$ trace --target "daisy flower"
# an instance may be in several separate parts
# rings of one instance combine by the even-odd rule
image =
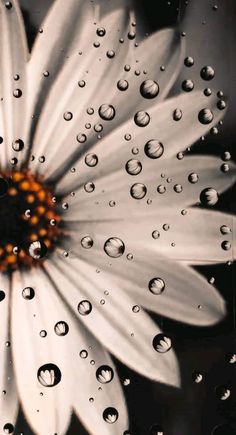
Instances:
[[[1,356],[0,361],[1,403],[0,427],[6,433],[13,433],[19,406],[22,410],[34,433],[42,435],[65,435],[74,411],[91,435],[122,434],[128,430],[128,416],[122,389],[110,353],[137,372],[154,380],[177,387],[181,384],[178,364],[171,340],[150,317],[145,309],[176,320],[198,326],[215,324],[224,314],[224,302],[212,285],[192,268],[192,264],[232,261],[232,216],[209,209],[217,203],[220,193],[230,185],[234,171],[233,164],[222,165],[217,157],[187,156],[186,149],[221,121],[226,103],[214,94],[206,96],[202,90],[194,91],[190,75],[183,84],[180,94],[164,101],[176,79],[184,58],[184,38],[174,29],[163,30],[137,43],[135,22],[124,2],[118,9],[102,16],[96,11],[96,20],[90,2],[79,0],[55,1],[44,21],[30,53],[27,47],[24,25],[17,0],[1,1],[1,63],[0,67],[1,103],[0,122],[1,134],[0,223],[1,323],[0,334]]]

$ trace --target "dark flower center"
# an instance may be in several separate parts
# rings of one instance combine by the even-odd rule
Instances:
[[[38,178],[28,171],[16,171],[11,174],[5,173],[0,173],[0,271],[9,272],[18,268],[28,268],[38,265],[45,257],[49,253],[53,250],[60,236],[61,231],[58,225],[61,219],[59,214],[56,209],[56,205],[50,189]]]

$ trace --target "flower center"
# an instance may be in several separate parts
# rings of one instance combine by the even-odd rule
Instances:
[[[56,205],[50,190],[45,186],[41,180],[28,171],[16,171],[11,174],[7,173],[0,173],[0,271],[10,272],[18,268],[28,268],[38,265],[50,251],[52,251],[60,235],[61,231],[58,227],[61,217],[56,211]]]

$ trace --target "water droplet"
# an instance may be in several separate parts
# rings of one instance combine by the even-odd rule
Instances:
[[[106,51],[108,52],[106,53],[108,58],[111,59],[115,57],[115,52],[112,50],[108,50],[110,51]]]
[[[84,189],[87,193],[91,193],[95,190],[95,186],[93,182],[89,182],[84,185]]]
[[[107,255],[113,258],[117,258],[123,255],[125,250],[125,246],[123,241],[119,238],[115,237],[111,237],[105,242],[104,246],[104,250]]]
[[[160,353],[165,353],[169,351],[171,349],[172,345],[170,337],[167,336],[161,333],[155,336],[153,340],[153,346],[156,351]]]
[[[203,205],[214,206],[218,201],[219,197],[217,192],[214,188],[208,187],[201,192],[200,196],[200,200]]]
[[[130,193],[133,198],[139,200],[143,199],[146,195],[147,191],[147,189],[145,185],[141,183],[135,183],[135,184],[131,186]]]
[[[148,286],[150,292],[155,295],[159,295],[162,294],[165,289],[165,283],[162,278],[157,277],[150,279]]]
[[[115,116],[115,109],[112,105],[106,104],[104,104],[100,106],[98,111],[99,115],[103,120],[108,121],[113,120]]]
[[[23,150],[24,146],[24,142],[20,139],[15,139],[17,140],[13,141],[12,146],[13,150],[17,152],[19,152]]]
[[[56,323],[54,327],[54,332],[55,330],[56,335],[60,336],[64,336],[68,334],[69,330],[69,327],[67,323],[63,321],[60,321]]]
[[[219,110],[222,110],[226,108],[226,102],[223,100],[221,100],[217,102],[217,106]]]
[[[7,434],[12,434],[14,430],[14,426],[10,423],[6,423],[3,428],[4,432]],[[11,3],[9,2],[8,2],[6,3]]]
[[[72,113],[68,111],[69,112],[65,112],[63,116],[66,121],[68,121],[72,120],[73,116],[73,114]]]
[[[205,96],[209,96],[213,93],[212,92],[210,88],[206,88],[205,90],[204,88],[204,94]]]
[[[134,121],[137,126],[141,127],[145,127],[149,124],[150,120],[150,116],[147,112],[143,111],[139,111],[135,114],[134,119]]]
[[[49,363],[44,365],[43,365],[38,369],[37,376],[39,382],[42,386],[47,387],[52,387],[58,384],[61,380],[61,372],[59,368],[55,364]]]
[[[84,88],[86,84],[87,83],[83,80],[81,80],[78,82],[78,86],[81,88]]]
[[[5,292],[2,290],[0,290],[0,302],[2,302],[5,298]]]
[[[142,170],[142,165],[140,161],[135,159],[130,159],[126,164],[125,168],[126,168],[127,173],[131,175],[138,175]]]
[[[219,399],[223,401],[227,400],[230,396],[231,392],[228,386],[226,385],[219,385],[221,386],[217,386],[215,390],[216,396]]]
[[[150,428],[150,435],[164,435],[164,433],[163,429],[160,425],[156,424],[154,425]]]
[[[103,384],[105,384],[110,383],[113,379],[114,375],[114,371],[113,370],[110,366],[104,365],[103,365],[99,367],[96,372],[96,377],[99,382]]]
[[[214,117],[212,111],[206,107],[199,112],[198,117],[199,122],[203,124],[207,124],[211,123]]]
[[[173,188],[176,193],[181,193],[183,189],[182,185],[178,184],[175,184]]]
[[[185,58],[184,62],[185,66],[190,67],[194,65],[194,59],[190,56],[189,56]]]
[[[19,89],[15,89],[13,92],[13,96],[16,98],[20,98],[22,95],[22,91]]]
[[[189,92],[193,90],[194,88],[194,84],[192,80],[188,79],[186,81],[185,79],[182,83],[182,88],[185,92]]]
[[[225,225],[222,225],[220,228],[220,230],[223,235],[228,234],[231,232],[231,228]]]
[[[158,95],[159,91],[159,87],[158,83],[154,81],[149,79],[150,80],[146,80],[141,84],[140,88],[140,92],[143,97],[147,99],[152,99],[156,97]]]
[[[225,240],[225,242],[224,240],[221,244],[222,249],[226,251],[230,250],[231,248],[231,244],[230,242]]]
[[[44,257],[47,253],[47,247],[44,242],[38,240],[33,242],[32,242],[29,247],[29,253],[32,258],[36,259],[40,259]]]
[[[117,83],[117,88],[121,91],[126,91],[128,89],[129,85],[128,81],[123,79],[121,81],[120,79]]]
[[[92,167],[96,166],[98,162],[98,158],[96,154],[94,154],[90,153],[85,156],[85,164],[86,162],[87,166]]]
[[[177,108],[174,110],[172,117],[173,115],[173,120],[178,121],[182,118],[182,113],[181,109]]]
[[[194,372],[192,375],[192,378],[194,382],[198,384],[202,382],[203,378],[203,375],[202,374],[198,372]]]
[[[152,233],[153,240],[154,239],[158,239],[160,236],[160,232],[158,230],[154,230]]]
[[[82,359],[86,359],[88,356],[88,352],[85,350],[81,350],[80,352],[80,356]]]
[[[118,412],[115,408],[111,407],[107,408],[106,408],[103,413],[103,418],[107,423],[112,424],[116,422],[118,418]]]
[[[210,66],[206,66],[202,68],[200,74],[202,79],[206,81],[208,81],[214,78],[215,74],[215,73],[214,69]]]
[[[79,312],[79,314],[84,315],[82,316],[90,314],[92,310],[92,306],[91,302],[87,300],[84,300],[79,303],[77,308]]]
[[[199,179],[199,177],[197,173],[190,173],[188,177],[189,182],[193,184],[197,183]]]
[[[105,28],[101,27],[97,28],[97,32],[96,30],[97,35],[101,37],[105,36],[106,32]]]
[[[8,9],[8,10],[12,8],[12,2],[8,1],[6,1],[5,4],[6,9]],[[11,433],[10,431],[9,433]]]
[[[128,35],[128,39],[132,40],[135,39],[136,35],[137,34],[133,31],[129,31],[127,37]]]
[[[166,191],[166,187],[163,185],[158,185],[157,188],[157,192],[160,194],[164,194]]]
[[[132,310],[134,313],[138,313],[140,311],[140,307],[138,305],[134,305],[132,308]]]
[[[82,247],[86,249],[90,249],[93,245],[93,240],[90,236],[86,236],[81,239],[81,243]]]
[[[148,157],[152,159],[156,159],[161,157],[163,155],[164,151],[164,147],[162,143],[157,140],[153,139],[151,140],[150,140],[145,144],[144,151],[147,156]]]
[[[22,291],[22,295],[24,299],[28,300],[32,300],[34,298],[35,294],[35,292],[33,288],[31,287],[25,287]]]
[[[40,337],[44,338],[48,335],[47,334],[46,330],[41,330],[39,334],[40,336]]]

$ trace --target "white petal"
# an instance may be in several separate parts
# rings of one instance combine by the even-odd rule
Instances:
[[[3,109],[5,128],[4,144],[6,152],[6,156],[8,159],[13,155],[12,144],[13,140],[20,138],[25,142],[25,114],[27,98],[26,75],[26,64],[28,57],[28,50],[23,20],[21,14],[18,2],[17,0],[13,0],[10,10],[5,6],[5,2],[1,2],[0,32],[1,38],[0,50],[1,54],[1,64],[0,68],[1,76],[1,95],[3,99]],[[17,90],[23,94],[17,99],[13,94]],[[14,80],[15,75],[19,75],[19,80]]]
[[[10,303],[10,281],[6,276],[1,274],[1,292],[5,292],[5,298],[0,303],[0,320],[1,324],[0,335],[0,410],[1,408],[0,417],[0,427],[3,428],[5,424],[9,423],[15,425],[18,409],[18,400],[13,370],[12,361],[12,353],[11,346],[5,345],[8,341],[11,345],[11,339],[9,327]]]
[[[193,264],[225,262],[232,261],[233,252],[235,241],[233,238],[233,229],[235,225],[235,218],[231,215],[214,211],[209,211],[202,209],[190,208],[181,212],[181,207],[177,208],[163,207],[144,207],[137,211],[137,215],[131,215],[132,211],[131,207],[123,206],[124,217],[119,217],[119,206],[117,206],[118,213],[109,213],[108,207],[106,219],[102,220],[97,219],[96,206],[94,205],[95,212],[92,220],[78,220],[82,217],[79,208],[77,213],[78,221],[74,212],[75,220],[70,221],[70,212],[65,218],[67,232],[71,237],[66,248],[71,249],[80,250],[81,242],[85,236],[89,236],[92,240],[94,245],[100,244],[101,239],[105,241],[115,234],[118,237],[123,240],[126,246],[133,245],[141,246],[145,249],[151,250],[156,257],[164,255],[168,258],[182,261],[186,261]],[[222,244],[225,240],[231,243],[231,248],[227,250],[222,248]],[[162,228],[168,224],[168,231]],[[130,212],[127,216],[127,208]]]
[[[49,435],[56,433],[64,434],[70,422],[71,412],[71,402],[72,380],[66,376],[69,371],[68,348],[63,340],[60,341],[60,348],[58,343],[59,337],[54,333],[53,326],[53,321],[57,315],[57,310],[53,308],[51,300],[52,295],[46,293],[45,286],[39,271],[32,271],[22,277],[15,272],[13,282],[12,307],[12,320],[11,318],[12,330],[13,360],[18,391],[22,407],[27,420],[35,433]],[[42,386],[37,378],[38,370],[44,365],[49,363],[56,365],[61,370],[62,378],[58,385],[49,388]],[[22,289],[29,286],[33,287],[35,291],[35,297],[31,300],[27,300],[22,297]],[[46,330],[48,337],[40,337],[40,330]],[[50,374],[44,373],[43,379],[49,381]]]
[[[200,91],[191,93],[191,95],[180,95],[164,102],[153,106],[148,110],[151,120],[147,126],[142,128],[136,125],[133,118],[106,136],[103,140],[97,141],[95,145],[89,142],[80,145],[76,154],[71,158],[64,159],[64,169],[67,165],[68,170],[75,164],[77,159],[85,156],[88,151],[98,155],[99,163],[93,172],[86,165],[78,166],[80,173],[80,182],[82,183],[89,177],[101,177],[123,168],[128,159],[134,158],[131,152],[132,148],[136,147],[140,150],[137,158],[145,157],[145,160],[152,160],[145,156],[144,147],[149,140],[155,139],[163,144],[164,148],[163,156],[159,159],[155,159],[152,163],[157,165],[157,160],[160,166],[166,157],[175,156],[178,152],[183,151],[202,136],[209,132],[210,128],[218,122],[224,114],[216,108],[216,99],[213,95],[211,98],[204,96]],[[67,173],[69,174],[58,184],[58,191],[74,190],[76,187],[76,175]],[[198,114],[204,107],[208,107],[214,115],[214,119],[210,125],[201,124],[198,119]],[[173,113],[176,108],[181,108],[184,117],[179,121],[174,121],[172,117]],[[63,170],[59,169],[54,173],[55,179],[60,178]],[[127,141],[124,139],[127,134],[131,134],[131,140]]]
[[[123,288],[113,289],[112,279],[108,278],[102,273],[97,273],[95,268],[76,258],[63,260],[59,256],[54,264],[51,261],[46,264],[46,269],[50,275],[56,277],[59,289],[71,307],[76,312],[79,301],[85,299],[90,300],[93,307],[91,313],[87,316],[81,316],[80,319],[95,336],[98,339],[118,358],[124,363],[136,371],[148,377],[170,385],[178,385],[180,381],[178,367],[175,355],[173,350],[161,355],[154,350],[152,343],[155,336],[160,333],[160,329],[145,312],[133,313],[132,308],[135,304],[135,298],[130,298]],[[108,295],[104,304],[100,302],[104,297],[104,291],[109,291],[109,297]]]
[[[217,291],[201,275],[185,264],[174,262],[142,246],[131,243],[127,243],[125,253],[131,253],[133,257],[132,261],[128,261],[125,255],[112,259],[107,257],[103,250],[103,246],[105,241],[105,236],[91,250],[85,250],[79,247],[70,253],[73,258],[73,252],[83,260],[93,265],[100,270],[103,279],[111,282],[112,292],[119,295],[121,287],[123,292],[129,295],[136,303],[160,314],[183,322],[198,325],[209,325],[217,322],[224,316],[225,312],[224,301]],[[165,285],[158,288],[161,294],[155,295],[149,290],[150,281],[155,278],[160,278]],[[74,259],[70,259],[73,265]]]
[[[28,102],[29,108],[27,116],[28,124],[28,128],[31,128],[30,137],[31,140],[36,126],[36,122],[32,122],[31,116],[34,115],[36,120],[42,109],[46,96],[61,70],[62,66],[66,63],[68,58],[76,53],[78,57],[78,51],[83,50],[89,31],[89,24],[91,24],[93,15],[93,9],[90,3],[82,0],[68,0],[66,3],[62,0],[58,0],[54,2],[41,27],[43,32],[39,33],[33,47],[30,61],[28,67],[29,101]],[[43,72],[49,71],[49,77],[44,77]]]
[[[109,102],[113,101],[113,95],[117,92],[116,85],[119,74],[120,65],[124,64],[130,45],[128,39],[124,45],[119,42],[119,37],[123,37],[127,33],[129,24],[129,14],[127,8],[116,10],[104,18],[95,27],[92,18],[87,17],[84,26],[92,29],[87,32],[87,41],[82,56],[79,56],[76,49],[76,54],[69,59],[62,70],[50,93],[41,117],[37,131],[34,144],[35,152],[46,155],[46,161],[43,168],[39,167],[39,171],[52,171],[55,165],[55,155],[59,166],[65,158],[65,154],[60,152],[65,149],[65,143],[70,143],[68,151],[73,154],[77,150],[79,145],[76,139],[80,129],[84,130],[84,125],[91,121],[96,125],[96,119],[87,114],[87,110],[91,104],[96,112],[100,104],[104,102],[104,98],[108,99],[108,90],[110,91]],[[69,122],[64,121],[63,115],[66,111],[70,111],[73,115],[73,119]],[[104,28],[106,31],[106,36],[99,38],[96,33],[96,28]],[[86,135],[97,137],[97,133],[93,130],[86,130]],[[114,59],[108,58],[107,52],[112,49],[115,53]],[[78,81],[84,81],[84,87],[78,86]],[[94,47],[94,42],[99,42],[101,47]],[[95,117],[99,119],[97,112]],[[44,129],[48,123],[47,130]],[[53,142],[54,146],[50,146]]]
[[[149,159],[140,153],[136,158],[142,163],[142,170],[139,175],[133,176],[129,175],[125,168],[127,160],[120,160],[119,165],[123,168],[110,174],[110,169],[108,161],[106,168],[107,176],[99,177],[99,167],[96,180],[96,167],[90,169],[90,178],[85,179],[85,182],[90,181],[94,182],[95,190],[91,193],[87,193],[84,188],[82,175],[83,167],[78,172],[78,188],[74,197],[68,197],[69,208],[66,214],[67,219],[77,221],[87,220],[92,221],[124,219],[131,219],[131,217],[152,215],[155,214],[165,215],[166,210],[170,208],[170,203],[174,213],[179,213],[186,207],[199,203],[201,192],[206,188],[211,187],[215,189],[219,194],[230,186],[235,178],[235,167],[234,163],[230,163],[228,172],[222,172],[220,159],[212,156],[199,156],[187,157],[182,160],[172,158],[164,160],[162,164],[153,159]],[[147,192],[143,199],[139,200],[132,197],[131,189],[136,183],[146,185]],[[196,173],[199,179],[196,183],[189,182],[189,174]],[[158,193],[157,186],[163,186],[165,193]],[[180,193],[176,192],[176,186],[182,186],[182,190]],[[95,176],[92,178],[93,170],[95,170]],[[76,173],[72,174],[77,179]],[[105,175],[105,166],[103,166],[104,172]]]
[[[22,391],[27,387],[19,384],[20,392],[26,415],[33,428],[39,433],[64,433],[69,422],[71,406],[75,409],[77,414],[92,435],[109,434],[107,425],[103,419],[103,411],[110,406],[117,409],[119,413],[119,418],[115,426],[117,435],[127,429],[127,415],[124,399],[114,365],[106,352],[77,319],[71,313],[64,299],[64,294],[61,298],[57,291],[57,284],[54,276],[51,281],[40,269],[26,277],[28,282],[34,285],[36,296],[32,301],[22,301],[30,305],[28,309],[37,316],[31,318],[31,330],[36,329],[37,334],[34,340],[38,346],[33,349],[33,357],[35,361],[30,371],[30,377],[25,380],[34,384],[37,370],[42,363],[48,362],[47,357],[60,368],[62,375],[61,381],[57,386],[50,388],[42,387],[38,382],[37,387],[38,392],[43,390],[44,396],[40,398],[38,393],[36,397],[34,387],[30,390]],[[103,386],[102,392],[98,390],[99,384],[96,378],[96,371],[102,364],[112,367],[114,374],[114,380],[108,385]],[[64,336],[58,336],[55,332],[55,324],[62,319],[69,326],[69,332]],[[42,374],[42,384],[53,382],[54,374],[53,370],[45,370]],[[42,328],[47,330],[47,338],[39,337],[39,332]],[[79,356],[82,349],[88,353],[88,358],[84,359]],[[37,422],[34,413],[36,408],[40,410]],[[22,368],[20,376],[25,374]],[[31,370],[35,376],[31,379]],[[95,399],[91,404],[89,398]],[[28,408],[30,400],[33,404]],[[93,360],[94,364],[89,363]]]

